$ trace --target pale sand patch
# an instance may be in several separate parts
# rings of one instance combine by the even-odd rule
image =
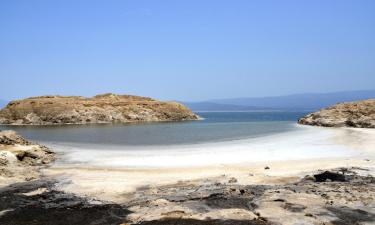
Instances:
[[[374,156],[375,152],[375,129],[357,128],[336,128],[337,131],[337,135],[335,135],[333,140],[334,142],[351,148],[357,150],[364,156],[367,154],[370,156]]]
[[[126,197],[121,197],[126,193],[132,192],[144,186],[150,186],[150,187],[175,183],[181,181],[187,181],[196,180],[198,184],[206,179],[215,180],[219,182],[227,182],[231,177],[235,177],[239,184],[249,185],[250,184],[280,184],[298,181],[300,178],[317,170],[327,170],[340,167],[355,167],[368,168],[370,173],[375,174],[374,162],[360,159],[322,159],[318,160],[288,161],[265,163],[260,163],[245,165],[238,165],[218,167],[185,168],[169,169],[140,169],[136,170],[128,169],[116,169],[84,168],[80,167],[72,168],[52,168],[45,171],[46,175],[53,176],[64,176],[69,182],[60,187],[65,191],[96,198],[103,200],[113,201],[119,203],[126,201]],[[267,166],[271,168],[268,170],[263,169]]]

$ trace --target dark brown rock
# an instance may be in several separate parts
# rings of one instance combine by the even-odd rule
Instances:
[[[347,181],[347,180],[344,174],[338,173],[337,172],[325,171],[325,172],[317,174],[314,175],[315,181],[318,182],[334,181],[343,182]]]

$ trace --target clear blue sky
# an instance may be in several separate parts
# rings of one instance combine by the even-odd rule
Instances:
[[[10,99],[49,94],[93,96],[97,93],[110,92],[143,95],[161,99],[198,100],[217,98],[263,96],[310,92],[324,92],[375,88],[375,0],[312,0],[308,1],[268,0],[169,0],[122,0],[114,1],[44,0],[2,0],[0,4],[0,99]]]

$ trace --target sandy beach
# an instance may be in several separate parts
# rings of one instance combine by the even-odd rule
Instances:
[[[62,185],[62,190],[118,202],[126,201],[117,196],[132,191],[143,186],[155,186],[175,183],[181,181],[185,181],[219,177],[235,177],[239,183],[244,185],[253,184],[273,184],[282,181],[292,181],[300,178],[316,170],[327,170],[340,167],[364,167],[373,170],[375,166],[373,162],[375,158],[375,131],[370,129],[332,128],[301,127],[300,131],[251,140],[245,140],[222,143],[207,144],[187,146],[173,146],[165,148],[159,147],[155,150],[128,150],[128,152],[112,150],[92,150],[75,148],[61,148],[62,161],[57,160],[55,165],[44,171],[45,175],[60,177],[64,180],[70,180],[69,184]],[[54,150],[58,150],[60,146],[54,146]],[[274,139],[272,143],[268,143],[270,139]]]

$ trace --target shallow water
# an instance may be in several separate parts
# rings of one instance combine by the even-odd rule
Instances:
[[[243,163],[288,160],[293,160],[334,157],[346,157],[352,155],[353,151],[342,145],[333,142],[338,130],[297,125],[295,121],[306,113],[300,112],[212,112],[198,114],[205,120],[174,123],[157,123],[122,125],[118,124],[94,125],[87,125],[51,126],[43,127],[29,126],[11,127],[29,139],[39,141],[52,147],[55,151],[63,153],[54,166],[75,166],[131,168],[154,168],[177,167],[188,167],[214,165],[225,165]]]
[[[90,166],[108,168],[112,167],[125,168],[168,168],[225,165],[242,163],[263,162],[325,158],[334,158],[347,157],[355,154],[352,150],[342,145],[336,144],[333,140],[336,134],[336,130],[312,127],[305,127],[294,124],[294,130],[270,135],[245,139],[229,141],[223,141],[195,144],[156,146],[111,146],[99,144],[56,144],[51,146],[56,150],[63,152],[64,156],[61,161],[56,164],[58,166]]]
[[[53,143],[99,144],[129,146],[143,146],[191,144],[225,141],[238,140],[270,135],[290,131],[295,129],[294,125],[299,118],[307,113],[305,112],[203,112],[198,114],[205,120],[180,122],[155,123],[133,124],[110,124],[88,125],[38,126],[0,126],[0,129],[14,129],[27,138],[35,141]]]

